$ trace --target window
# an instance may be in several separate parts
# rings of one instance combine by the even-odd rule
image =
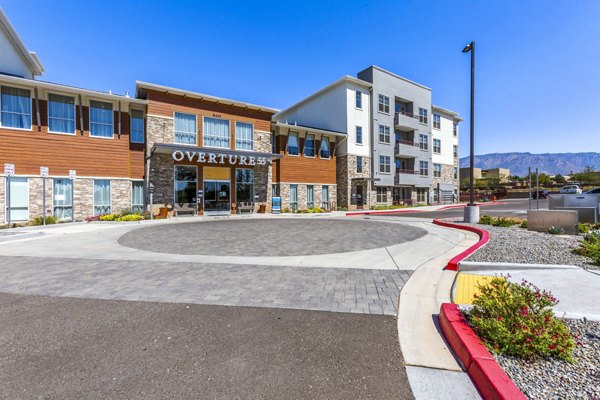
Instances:
[[[280,197],[280,186],[277,184],[272,184],[272,197]]]
[[[458,147],[457,145],[453,145],[453,154],[454,158],[458,158],[459,154],[458,156]]]
[[[307,185],[307,208],[311,209],[314,208],[314,186],[312,185]]]
[[[362,109],[362,92],[357,90],[355,94],[355,107],[359,109]]]
[[[390,143],[390,128],[389,126],[379,125],[379,142],[386,143]]]
[[[320,144],[320,158],[322,158],[326,159],[330,158],[330,147],[329,138],[326,136],[322,136]]]
[[[453,135],[456,136],[457,136],[458,132],[458,125],[455,121],[453,124]]]
[[[434,114],[432,115],[433,119],[433,128],[436,129],[441,129],[441,118],[439,114]]]
[[[390,109],[389,102],[390,100],[388,96],[383,95],[379,94],[378,97],[378,108],[379,112],[388,113],[389,115]]]
[[[441,153],[441,139],[433,139],[433,152],[439,154]]]
[[[237,122],[235,124],[236,149],[241,150],[253,150],[253,125],[249,123]]]
[[[424,134],[420,134],[419,137],[419,145],[421,150],[428,150],[428,136]]]
[[[453,177],[456,181],[458,178],[458,169],[459,168],[455,167],[453,169]]]
[[[358,144],[362,144],[362,127],[360,126],[356,126],[356,143]]]
[[[50,132],[71,134],[75,134],[75,104],[74,97],[52,94],[48,94],[48,129]]]
[[[142,110],[132,109],[130,116],[130,124],[131,126],[130,131],[130,143],[144,143],[144,115]]]
[[[377,187],[376,190],[377,191],[376,200],[379,203],[387,203],[387,188],[385,187]]]
[[[325,185],[323,186],[322,187],[322,207],[323,209],[328,210],[331,208],[329,202],[329,186]]]
[[[144,181],[132,181],[132,190],[131,207],[131,211],[139,213],[143,213],[144,209]]]
[[[315,136],[311,134],[307,134],[305,139],[304,148],[304,156],[307,157],[314,157],[315,155]]]
[[[427,198],[428,190],[427,188],[418,188],[416,189],[417,193],[417,202],[419,203],[423,203],[427,202]]]
[[[224,148],[230,148],[230,135],[229,120],[208,117],[204,117],[203,138],[204,146]]]
[[[94,216],[100,215],[109,214],[111,213],[111,189],[110,180],[94,180]]]
[[[356,159],[356,172],[358,173],[362,173],[363,171],[363,157],[361,156],[357,156]]]
[[[420,168],[419,170],[419,174],[422,176],[427,176],[429,175],[428,170],[428,161],[420,161],[419,164]]]
[[[287,154],[296,156],[299,155],[299,144],[298,133],[294,132],[290,132],[288,136],[287,150]]]
[[[113,115],[112,104],[108,103],[91,100],[90,103],[90,136],[108,138],[112,138],[114,134],[113,125]]]
[[[426,109],[419,107],[419,122],[426,124],[428,123],[428,113],[427,109]]]
[[[382,173],[390,173],[390,156],[380,155],[379,158],[379,172]]]
[[[12,176],[10,180],[10,203],[9,210],[11,222],[14,221],[27,221],[29,218],[29,185],[28,178],[16,177]]]
[[[72,189],[73,184],[71,179],[53,179],[53,216],[60,220],[73,220],[73,215],[72,198],[73,194]]]
[[[294,212],[298,210],[298,206],[297,185],[295,184],[291,184],[290,187],[290,208],[292,212]]]
[[[0,120],[0,125],[6,127],[24,129],[31,129],[31,104],[30,91],[28,90],[3,86],[1,89],[0,104],[1,115]]]
[[[250,169],[236,169],[236,183],[235,181],[236,189],[236,200],[238,203],[243,202],[250,203],[254,203],[254,193],[253,189],[254,179],[254,170]]]
[[[197,171],[195,166],[176,165],[174,168],[174,195],[176,203],[195,203],[197,186]]]
[[[441,177],[441,164],[435,163],[433,165],[434,169],[433,174],[434,177]]]
[[[174,114],[174,143],[179,144],[188,144],[197,145],[197,137],[196,116],[192,114],[181,113],[176,111]]]

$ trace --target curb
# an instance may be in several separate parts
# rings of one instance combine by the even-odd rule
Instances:
[[[467,323],[457,304],[443,303],[440,309],[439,319],[441,330],[453,351],[460,361],[484,400],[491,399],[526,400],[526,397],[496,362],[490,353]]]
[[[433,224],[446,227],[469,231],[477,234],[481,238],[478,242],[467,249],[450,260],[446,265],[445,269],[453,271],[458,271],[459,263],[464,259],[489,242],[489,232],[485,230],[465,225],[461,225],[448,222],[437,219],[433,220]]]
[[[563,269],[576,269],[580,270],[583,268],[573,265],[551,264],[516,263],[496,262],[486,262],[464,261],[459,262],[460,271],[463,272],[490,271],[505,270],[535,270],[546,269],[550,270]]]
[[[344,215],[346,216],[350,216],[371,215],[378,215],[406,213],[423,212],[428,212],[427,210],[409,209],[403,209],[405,210],[399,209],[401,210],[375,210],[371,211],[353,212],[348,212]]]

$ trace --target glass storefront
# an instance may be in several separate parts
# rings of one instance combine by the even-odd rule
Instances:
[[[175,203],[181,204],[190,203],[195,203],[197,193],[197,168],[194,166],[175,166],[175,174],[174,178],[175,192]]]

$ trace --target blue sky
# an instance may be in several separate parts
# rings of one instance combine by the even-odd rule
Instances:
[[[8,0],[0,4],[28,47],[37,52],[46,69],[43,80],[117,93],[133,92],[137,79],[278,108],[285,108],[343,75],[353,75],[373,63],[432,88],[434,104],[459,112],[464,117],[461,133],[461,155],[468,155],[469,79],[469,56],[460,52],[472,38],[477,41],[476,114],[476,154],[513,151],[546,152],[600,151],[600,39],[600,1],[365,1],[173,1],[48,1]]]

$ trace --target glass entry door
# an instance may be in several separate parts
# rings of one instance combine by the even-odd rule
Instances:
[[[204,212],[214,214],[218,213],[229,214],[230,212],[230,181],[204,181]]]

